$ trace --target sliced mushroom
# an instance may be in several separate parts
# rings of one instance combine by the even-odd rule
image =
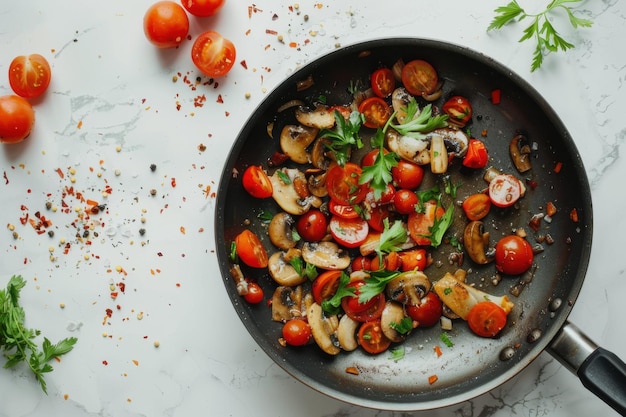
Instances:
[[[532,168],[530,159],[531,149],[527,139],[524,135],[516,135],[510,142],[509,150],[511,158],[516,168],[520,173],[524,173],[528,171]]]
[[[349,254],[334,242],[328,241],[322,241],[320,242],[305,242],[302,248],[302,258],[308,263],[325,270],[341,270],[345,269],[350,265],[351,261]]]
[[[392,107],[396,115],[396,119],[400,125],[405,123],[407,112],[408,103],[409,103],[412,96],[404,87],[399,87],[394,90],[392,94]],[[419,115],[419,112],[415,116]]]
[[[442,174],[446,172],[448,167],[448,153],[445,144],[443,136],[433,133],[430,137],[431,141],[430,146],[430,162],[431,172],[435,174]]]
[[[353,351],[358,347],[358,343],[356,337],[356,333],[359,323],[351,318],[346,314],[344,314],[339,321],[338,329],[337,334],[338,341],[341,348],[346,351]]]
[[[327,144],[330,143],[329,140],[323,137],[319,137],[321,138],[316,139],[312,146],[310,156],[311,162],[315,167],[323,170],[327,170],[331,164],[332,160],[327,154]]]
[[[420,271],[409,271],[400,274],[400,275],[389,282],[386,287],[386,294],[389,299],[405,304],[420,305],[422,299],[430,290],[432,284],[426,275]]]
[[[282,130],[280,136],[280,145],[283,153],[289,157],[293,161],[299,164],[304,164],[309,162],[310,157],[307,149],[317,136],[319,129],[311,127],[299,125],[286,125]]]
[[[289,254],[284,252],[280,251],[271,255],[268,261],[268,268],[270,275],[275,282],[283,286],[294,286],[299,285],[305,282],[307,278],[300,275],[296,270],[289,262]],[[292,251],[300,252],[293,248]]]
[[[304,317],[306,310],[302,308],[305,306],[302,286],[291,287],[285,286],[278,286],[275,290],[272,297],[272,321],[285,322],[293,318]]]
[[[307,197],[300,196],[305,190],[308,193],[305,174],[294,168],[282,168],[275,171],[270,178],[273,188],[273,192],[272,196],[281,208],[286,212],[293,215],[300,215],[305,213],[309,210],[311,206],[318,207],[322,204],[322,200],[318,197],[310,195]],[[296,184],[304,184],[304,190],[299,189],[303,187],[296,188]]]
[[[402,135],[393,129],[389,129],[386,134],[386,139],[389,150],[397,154],[401,158],[408,161],[413,162],[419,165],[426,165],[430,163],[430,152],[429,148],[430,142],[423,139],[418,139]]]
[[[323,104],[319,104],[313,110],[301,106],[296,109],[295,116],[299,123],[308,127],[313,127],[319,129],[331,129],[335,124],[335,115],[331,108]]]
[[[341,350],[339,346],[337,335],[338,323],[338,319],[336,315],[326,316],[320,305],[316,303],[312,303],[307,310],[307,316],[313,338],[319,347],[326,353],[331,355],[335,355],[339,354]]]
[[[296,240],[294,239],[293,228],[295,221],[293,217],[288,213],[284,212],[280,212],[273,216],[268,227],[268,234],[271,242],[280,249],[287,250],[296,246]]]
[[[381,317],[381,328],[384,335],[393,342],[399,342],[405,339],[408,333],[401,333],[396,330],[396,327],[407,317],[401,304],[393,301],[387,301],[383,310]]]
[[[308,188],[310,193],[315,196],[322,198],[327,196],[328,192],[326,184],[327,171],[317,168],[307,170],[306,174],[308,179],[307,180]]]
[[[477,221],[472,221],[465,227],[464,234],[463,243],[469,258],[476,263],[482,265],[490,263],[494,260],[494,251],[489,249],[489,232],[485,232],[483,222],[476,220]]]

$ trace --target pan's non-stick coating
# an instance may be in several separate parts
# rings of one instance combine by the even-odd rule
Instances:
[[[388,39],[345,47],[307,65],[274,90],[253,114],[240,133],[227,160],[218,193],[216,220],[217,252],[225,286],[237,313],[256,342],[276,363],[300,381],[330,396],[352,403],[381,409],[414,410],[440,407],[474,397],[502,383],[516,374],[544,349],[566,319],[582,285],[590,252],[592,231],[592,209],[588,183],[581,160],[569,134],[558,117],[537,92],[520,78],[489,58],[464,48],[436,41],[413,39]],[[549,236],[555,243],[543,242],[544,252],[535,256],[536,273],[519,297],[509,296],[516,305],[509,317],[509,325],[496,340],[474,336],[461,321],[455,322],[453,330],[447,333],[454,346],[448,347],[440,339],[442,331],[438,326],[430,329],[417,329],[402,345],[405,355],[395,362],[389,353],[373,356],[359,350],[330,357],[313,344],[303,348],[284,347],[279,344],[281,325],[270,320],[270,310],[265,303],[250,306],[237,295],[229,270],[230,243],[240,231],[247,227],[257,232],[270,252],[274,250],[257,216],[264,210],[278,211],[272,199],[262,201],[248,196],[234,172],[242,173],[249,164],[267,166],[268,159],[278,148],[277,140],[268,137],[268,125],[274,122],[274,131],[292,120],[288,113],[277,115],[277,108],[291,99],[300,99],[310,104],[324,96],[328,104],[346,104],[350,102],[349,84],[358,80],[367,84],[372,70],[382,66],[390,67],[398,60],[424,59],[434,65],[443,81],[443,97],[436,104],[455,94],[467,97],[475,110],[470,131],[485,142],[490,154],[490,164],[504,172],[513,173],[526,182],[528,191],[515,208],[493,210],[484,221],[493,245],[501,237],[522,227],[529,235],[529,242],[535,243],[537,236]],[[466,259],[462,267],[469,270],[468,281],[492,294],[507,294],[520,277],[504,277],[498,285],[493,286],[494,266],[478,267]],[[514,169],[508,151],[509,140],[518,133],[524,133],[534,145],[531,172],[521,175]],[[458,161],[451,170],[452,183],[461,184],[456,201],[484,189],[483,170],[471,172],[460,170]],[[445,244],[431,253],[437,262],[426,271],[432,281],[457,268],[448,262],[452,246]],[[559,209],[550,222],[543,220],[537,233],[527,225],[534,214],[545,212],[547,202],[551,202]],[[266,271],[244,268],[245,275],[258,280],[269,297],[276,286]],[[457,207],[452,231],[459,237],[466,220]],[[298,92],[295,85],[310,76],[315,83],[311,88]],[[490,101],[492,90],[501,90],[501,102],[496,105]],[[442,182],[428,172],[425,186]],[[513,357],[503,361],[501,353],[508,348]],[[357,367],[359,375],[347,373],[347,367]],[[578,214],[578,223],[569,218],[573,209]],[[438,381],[431,385],[428,381],[430,375],[437,375]],[[434,346],[439,345],[443,353],[439,358],[435,353]],[[553,171],[557,163],[563,165],[559,173]]]

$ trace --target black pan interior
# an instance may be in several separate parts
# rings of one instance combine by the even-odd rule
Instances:
[[[225,165],[217,197],[216,228],[217,254],[225,287],[237,313],[256,342],[276,363],[300,381],[328,395],[348,402],[381,409],[414,410],[436,408],[474,397],[500,384],[515,375],[544,349],[566,319],[582,285],[590,253],[592,232],[592,207],[589,187],[583,165],[570,135],[557,115],[537,92],[518,76],[484,55],[455,45],[429,40],[407,38],[372,41],[343,48],[312,62],[291,76],[270,94],[252,115],[237,138]],[[346,104],[350,102],[349,83],[358,80],[367,84],[369,73],[381,66],[389,67],[401,57],[405,62],[417,58],[429,61],[444,80],[443,97],[434,104],[439,106],[449,95],[458,94],[467,97],[473,105],[474,117],[469,127],[474,136],[482,138],[488,147],[491,166],[514,174],[537,187],[531,187],[515,209],[495,209],[485,221],[493,244],[502,236],[521,226],[527,231],[531,242],[539,235],[549,234],[555,243],[544,245],[545,251],[536,257],[536,275],[518,297],[511,297],[516,306],[510,316],[510,324],[498,339],[482,339],[471,334],[464,323],[458,322],[448,334],[455,346],[448,348],[440,341],[441,329],[416,330],[404,344],[405,357],[395,362],[388,354],[371,356],[360,351],[329,357],[314,345],[303,348],[282,347],[278,342],[282,326],[270,320],[270,309],[264,304],[250,306],[238,296],[229,273],[229,244],[243,228],[250,228],[260,234],[269,253],[274,250],[257,215],[263,210],[278,211],[272,200],[255,200],[244,191],[236,175],[252,164],[267,166],[268,159],[278,148],[277,140],[269,138],[267,124],[274,123],[274,130],[291,120],[288,114],[277,115],[277,108],[289,100],[300,99],[311,104],[323,95],[329,104]],[[517,174],[508,154],[508,142],[518,132],[526,134],[535,145],[532,171],[523,176]],[[506,276],[496,287],[490,282],[495,272],[494,266],[478,267],[466,259],[463,267],[470,270],[467,280],[493,294],[506,294],[519,279]],[[484,188],[483,171],[469,172],[458,169],[458,163],[451,173],[454,184],[462,183],[457,200]],[[447,261],[451,245],[443,245],[432,253],[438,263],[426,271],[432,281],[454,268]],[[559,210],[550,223],[543,221],[538,234],[528,227],[530,216],[543,211],[550,200]],[[269,298],[275,287],[267,272],[244,268],[246,275],[259,281]],[[296,83],[311,76],[315,84],[307,90],[297,92]],[[495,88],[501,91],[502,99],[499,105],[491,104],[490,95]],[[462,230],[464,221],[461,210],[457,210],[454,231]],[[508,348],[512,358],[503,361],[500,353]],[[346,373],[346,367],[358,367],[360,375]],[[439,380],[430,386],[428,376],[437,374]],[[425,186],[442,180],[430,175]],[[433,349],[437,344],[444,354],[438,358]],[[576,209],[578,222],[570,220],[570,212]],[[558,174],[553,169],[558,162],[563,166]],[[529,334],[542,335],[535,341]]]

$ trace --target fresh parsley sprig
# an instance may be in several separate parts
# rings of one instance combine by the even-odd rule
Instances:
[[[25,317],[25,312],[19,304],[20,290],[27,284],[21,276],[13,276],[7,285],[6,290],[0,290],[0,348],[7,360],[3,368],[11,368],[22,362],[26,362],[34,374],[43,391],[47,394],[47,388],[44,374],[53,371],[53,367],[48,362],[53,359],[65,354],[72,350],[74,345],[78,340],[74,337],[66,338],[55,344],[51,343],[45,336],[40,350],[34,339],[42,333],[38,330],[26,328],[24,323]]]
[[[379,128],[372,139],[372,148],[378,148],[378,152],[372,165],[363,167],[359,182],[361,184],[369,183],[370,187],[374,190],[374,195],[375,199],[379,199],[384,191],[386,191],[387,185],[393,180],[391,169],[398,165],[399,157],[395,152],[387,152],[384,147],[385,128],[381,129]]]
[[[348,161],[351,147],[355,145],[358,150],[363,146],[359,133],[362,123],[363,125],[364,117],[360,112],[352,112],[347,120],[343,116],[337,109],[334,113],[335,121],[335,125],[334,129],[323,129],[319,134],[320,137],[326,138],[330,141],[325,145],[335,156],[336,161],[340,166],[344,166]]]
[[[426,137],[426,134],[436,129],[446,127],[447,125],[448,115],[444,114],[433,116],[432,104],[426,105],[419,113],[419,107],[414,97],[411,97],[406,108],[406,113],[405,122],[400,124],[392,124],[391,127],[395,129],[399,133],[404,136],[412,137],[416,139],[422,139]]]
[[[359,289],[359,296],[358,301],[361,303],[365,303],[385,290],[386,285],[401,274],[399,271],[378,270],[380,271],[371,271],[369,277],[364,279],[366,285],[362,285]]]
[[[557,10],[561,9],[566,12],[570,23],[574,29],[581,27],[592,27],[593,21],[577,17],[573,14],[572,9],[565,3],[578,3],[583,0],[553,0],[548,4],[544,10],[536,14],[529,14],[514,0],[505,5],[495,9],[496,15],[488,27],[488,31],[496,29],[500,29],[507,24],[514,21],[521,21],[526,18],[531,19],[531,24],[523,30],[523,36],[519,39],[519,43],[534,37],[537,43],[533,56],[531,67],[531,72],[539,69],[543,62],[544,55],[553,52],[560,50],[565,51],[574,47],[574,45],[565,40],[557,31],[550,21],[549,16]]]
[[[344,272],[342,272],[339,281],[338,287],[334,295],[329,299],[322,301],[321,306],[324,312],[331,315],[336,314],[340,311],[339,307],[343,298],[347,296],[354,297],[355,295],[355,288],[346,286],[350,283],[350,277]]]
[[[388,253],[401,250],[400,246],[407,241],[408,233],[401,220],[396,220],[391,227],[389,225],[389,221],[386,217],[383,221],[383,230],[380,236],[378,245],[375,250],[381,258],[384,253]]]

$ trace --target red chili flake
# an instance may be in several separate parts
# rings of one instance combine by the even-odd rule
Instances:
[[[121,310],[122,306],[121,308],[121,305],[117,304],[116,307],[117,310]]]
[[[62,168],[57,168],[56,171],[60,178],[64,178],[64,174],[62,170],[60,169]]]
[[[206,97],[203,93],[203,95],[196,96],[194,99],[194,107],[203,107],[203,106],[206,101]]]
[[[107,317],[111,318],[113,313],[112,309],[108,308],[105,310]]]
[[[247,64],[245,60],[242,60],[240,63],[241,65],[244,69],[248,69]]]
[[[562,171],[563,163],[559,161],[560,162],[557,162],[555,166],[553,171],[556,173],[560,173],[561,169]]]
[[[102,362],[103,365],[107,366],[108,365],[108,361],[104,360]]]
[[[225,111],[225,116],[228,117],[229,117],[230,113],[231,112]]]
[[[171,185],[172,187],[176,187],[176,179],[173,177],[171,180]]]
[[[432,375],[428,377],[428,383],[431,385],[435,383],[438,379],[438,376],[436,375]]]
[[[289,46],[292,48],[297,48],[298,46],[297,42],[292,41],[292,42],[289,43]]]
[[[555,205],[551,202],[548,202],[546,205],[546,214],[551,217],[555,215],[557,213],[557,209]]]
[[[157,254],[160,258],[161,257],[163,256],[162,252],[158,252]]]
[[[499,89],[493,89],[491,93],[491,100],[494,105],[500,104],[501,98],[501,90]]]
[[[579,218],[576,207],[575,209],[574,207],[570,212],[570,218],[573,222],[577,223],[579,220]]]
[[[121,292],[124,293],[125,291],[125,283],[123,282],[119,282],[117,285]]]
[[[440,345],[436,345],[434,348],[434,350],[437,356],[438,357],[442,356],[442,352],[440,347],[438,346]]]
[[[118,296],[118,292],[111,292],[110,295],[112,299],[116,299]]]
[[[223,98],[221,94],[218,94],[216,102],[219,103],[223,103],[223,101],[224,103]]]
[[[266,29],[265,32],[267,34],[273,35],[277,35],[278,33],[277,31],[269,29]]]
[[[6,172],[5,170],[3,176],[5,180],[5,184],[9,184],[9,180]]]

